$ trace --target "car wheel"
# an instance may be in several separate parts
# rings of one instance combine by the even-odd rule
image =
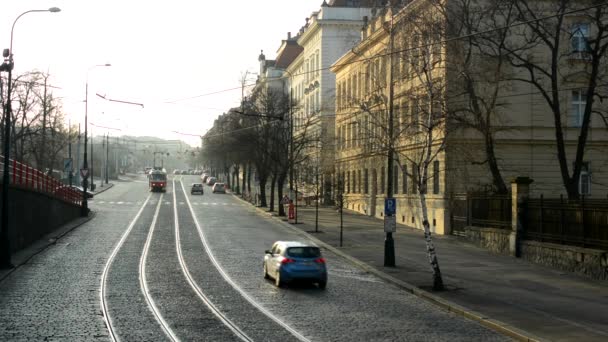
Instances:
[[[327,284],[327,282],[326,281],[322,281],[318,283],[319,290],[320,289],[325,289]]]
[[[267,272],[267,267],[265,261],[263,265],[264,279],[268,279],[270,278]]]
[[[281,279],[280,275],[280,271],[279,273],[278,271],[275,277],[275,285],[280,288],[281,287],[282,287],[284,283],[283,282]]]

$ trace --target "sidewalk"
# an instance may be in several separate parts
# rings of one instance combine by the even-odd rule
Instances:
[[[608,341],[608,282],[601,282],[534,264],[512,257],[494,254],[452,236],[433,236],[440,267],[447,290],[440,292],[432,292],[432,274],[427,255],[423,232],[399,224],[394,235],[395,245],[396,267],[384,267],[384,242],[383,221],[346,210],[343,211],[343,246],[339,248],[340,216],[334,208],[319,207],[319,232],[315,234],[315,207],[298,207],[298,223],[291,226],[317,239],[319,244],[345,256],[363,268],[395,284],[448,310],[465,316],[520,340],[579,341]]]

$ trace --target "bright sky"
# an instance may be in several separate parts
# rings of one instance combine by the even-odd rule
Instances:
[[[55,86],[54,95],[62,98],[64,109],[73,123],[84,122],[84,110],[85,86],[88,73],[89,93],[88,119],[95,125],[116,128],[122,131],[110,130],[110,134],[121,135],[156,136],[167,139],[180,139],[197,146],[201,140],[195,135],[202,134],[211,127],[217,116],[240,103],[240,80],[246,71],[257,72],[259,51],[263,49],[267,59],[274,59],[281,42],[290,31],[295,35],[310,14],[320,8],[323,0],[247,0],[217,1],[175,0],[162,2],[155,0],[105,0],[101,1],[79,0],[21,1],[3,1],[0,13],[0,49],[9,48],[11,25],[20,14],[28,10],[60,7],[61,13],[27,13],[17,21],[14,29],[13,48],[15,66],[14,75],[37,69],[51,74],[50,83]],[[102,94],[109,99],[141,103],[145,107],[108,102],[95,95]],[[107,130],[90,126],[94,133],[105,133]],[[89,67],[110,62],[111,67]],[[252,83],[256,76],[250,76]]]

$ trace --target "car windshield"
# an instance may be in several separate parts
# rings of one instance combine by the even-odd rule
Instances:
[[[321,253],[320,254],[320,249],[317,247],[292,247],[287,249],[287,255],[291,257],[311,258],[320,257]]]

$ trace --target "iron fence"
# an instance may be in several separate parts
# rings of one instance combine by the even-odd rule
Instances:
[[[567,200],[562,196],[558,199],[544,199],[542,195],[539,199],[529,199],[526,204],[524,215],[524,238],[531,240],[600,249],[608,249],[608,200],[588,199],[583,197],[579,200]]]
[[[61,200],[81,206],[82,193],[75,188],[66,185],[52,176],[47,175],[43,172],[32,167],[9,158],[9,183],[14,187],[43,193]],[[2,179],[4,167],[4,157],[0,155],[0,180]]]
[[[452,234],[464,236],[466,226],[488,227],[490,228],[511,229],[511,214],[512,212],[510,195],[461,194],[460,194],[458,195],[453,195],[450,200],[450,214]]]

